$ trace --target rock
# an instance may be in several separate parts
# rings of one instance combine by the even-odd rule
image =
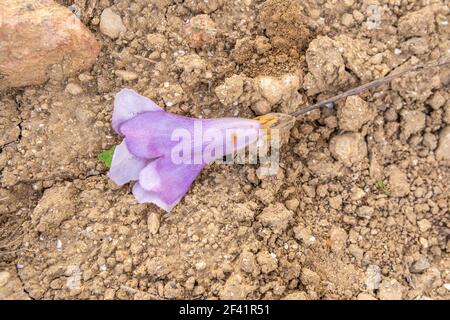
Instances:
[[[290,199],[292,200],[288,200],[285,202],[286,208],[292,211],[295,211],[298,207],[300,203],[298,199]]]
[[[120,34],[126,31],[126,28],[123,23],[121,17],[117,14],[110,8],[105,8],[100,17],[100,31],[105,35],[113,39],[118,38]]]
[[[356,201],[360,200],[367,194],[361,188],[357,187],[352,187],[351,190],[351,197],[350,195],[351,200]]]
[[[175,84],[168,83],[164,83],[163,89],[162,87],[159,92],[163,99],[165,104],[167,107],[171,107],[176,105],[186,100],[184,89],[177,83]]]
[[[90,68],[95,61],[100,49],[95,38],[70,10],[51,1],[34,1],[33,10],[29,9],[29,1],[21,0],[0,1],[0,91],[8,88],[42,84],[49,79],[48,69],[52,66],[59,65],[63,76],[68,76],[80,70]]]
[[[215,92],[222,104],[227,105],[232,105],[234,102],[235,104],[241,95],[242,95],[243,91],[244,82],[242,77],[238,75],[234,75],[225,79],[225,83],[215,88]]]
[[[366,123],[373,120],[375,113],[370,109],[368,104],[364,100],[357,96],[352,96],[347,98],[344,105],[339,104],[337,109],[337,113],[339,125],[339,129],[347,131],[352,131],[356,132]]]
[[[263,97],[272,105],[276,104],[277,103],[281,100],[282,92],[282,87],[280,81],[274,77],[268,76],[262,76],[257,78],[257,84],[260,91]]]
[[[397,280],[393,279],[386,279],[381,282],[379,290],[378,295],[381,300],[402,300],[404,288],[403,287]]]
[[[359,295],[358,293],[357,300],[377,300],[376,298],[371,295],[367,293],[360,293]]]
[[[329,198],[329,203],[330,207],[336,210],[340,209],[342,205],[342,197],[339,195],[337,195],[337,196]]]
[[[1,271],[0,274],[0,287],[4,287],[8,282],[11,276],[9,272],[5,271]]]
[[[293,228],[295,238],[300,241],[302,241],[304,245],[309,246],[315,243],[315,238],[312,234],[310,229],[302,226],[297,226]]]
[[[435,150],[437,146],[437,139],[435,135],[431,133],[425,133],[423,136],[423,145],[429,149],[431,150]]]
[[[278,265],[278,261],[274,255],[266,251],[263,251],[258,253],[256,259],[261,269],[262,273],[267,274],[277,269]]]
[[[116,70],[115,73],[118,77],[125,81],[132,81],[137,79],[138,77],[139,76],[135,73],[130,71],[122,70]]]
[[[269,102],[265,100],[260,100],[252,106],[251,105],[251,109],[255,112],[256,115],[263,115],[267,114],[271,112],[271,106]]]
[[[447,126],[443,129],[442,129],[439,135],[439,143],[438,147],[435,152],[437,160],[450,160],[450,126]]]
[[[389,191],[391,196],[396,197],[403,197],[409,194],[410,190],[410,187],[406,173],[401,170],[398,167],[394,166],[389,170]]]
[[[206,269],[207,265],[204,261],[201,261],[195,264],[195,269],[198,271],[202,271]]]
[[[276,104],[282,100],[282,99],[287,100],[295,94],[300,87],[300,76],[293,74],[286,74],[278,78],[270,76],[260,76],[254,79],[256,86],[261,94],[270,104],[272,106]]]
[[[183,30],[183,34],[186,41],[190,48],[199,48],[210,45],[214,43],[217,32],[216,24],[209,16],[205,14],[194,16],[194,17],[190,19],[188,23]]]
[[[420,258],[413,263],[410,268],[410,272],[413,273],[421,273],[426,270],[430,267],[430,264],[428,260],[425,256],[420,256]]]
[[[339,227],[332,227],[332,228],[329,235],[331,242],[331,247],[332,251],[336,253],[340,252],[345,248],[348,237],[347,232],[343,229]]]
[[[334,88],[340,87],[350,82],[351,77],[345,68],[344,60],[337,46],[333,40],[326,36],[321,36],[310,42],[308,50],[306,52],[306,58],[309,73],[305,76],[304,87],[306,89],[309,96],[322,92],[330,91]]]
[[[424,233],[428,231],[432,226],[430,222],[426,219],[422,219],[417,222],[420,232]]]
[[[220,300],[241,300],[245,299],[250,292],[254,290],[254,288],[246,283],[245,279],[241,274],[235,273],[228,278],[219,294]]]
[[[374,208],[367,206],[360,206],[357,211],[357,215],[362,218],[369,219],[371,218],[374,212]]]
[[[189,73],[195,71],[202,71],[206,69],[207,65],[204,59],[202,59],[199,55],[195,54],[191,54],[189,55],[181,56],[176,59],[175,64],[178,68],[182,69],[184,72]]]
[[[59,233],[61,223],[71,218],[76,212],[74,203],[72,200],[75,195],[75,191],[73,187],[69,186],[57,186],[46,190],[33,211],[31,216],[31,220],[37,231],[47,235],[53,235]]]
[[[366,143],[363,138],[359,133],[346,133],[332,137],[330,143],[330,151],[334,158],[341,162],[346,166],[349,167],[356,163],[361,161],[367,157],[367,147]]]
[[[304,284],[306,286],[318,287],[320,284],[321,279],[319,275],[315,272],[307,268],[303,268],[301,274],[300,278],[303,285]]]
[[[426,36],[433,33],[435,29],[435,22],[434,13],[431,7],[428,6],[424,8],[414,12],[409,13],[399,19],[398,28],[399,34],[406,38],[409,38],[415,36]]]
[[[158,233],[160,226],[160,218],[159,214],[155,213],[156,212],[152,212],[148,215],[147,222],[148,229],[151,235],[154,235]]]
[[[423,112],[415,110],[411,111],[408,111],[402,112],[402,138],[403,136],[406,140],[407,139],[412,135],[421,131],[425,128],[426,116]]]
[[[435,110],[437,110],[443,106],[446,102],[446,98],[440,92],[436,92],[431,98],[427,100],[427,104],[433,108]]]
[[[78,95],[82,93],[83,91],[82,86],[81,88],[78,84],[72,83],[70,83],[66,86],[65,91],[72,95]]]
[[[367,267],[366,274],[366,280],[365,285],[366,283],[366,289],[371,292],[375,290],[379,289],[381,280],[381,270],[379,266],[375,265],[370,265]]]
[[[283,204],[279,203],[275,203],[270,205],[263,210],[261,214],[256,219],[261,222],[264,226],[271,228],[274,233],[279,234],[286,230],[289,224],[291,219],[293,218],[294,214],[293,212],[285,208]]]
[[[350,244],[348,248],[349,253],[358,261],[360,261],[362,260],[364,255],[364,251],[356,245],[354,244]]]
[[[147,44],[147,48],[153,51],[162,52],[167,44],[167,41],[163,34],[156,33],[151,33],[153,34],[149,34],[146,36]]]
[[[258,267],[254,254],[248,251],[243,251],[240,256],[239,259],[239,265],[241,270],[247,273],[255,275],[259,273]]]

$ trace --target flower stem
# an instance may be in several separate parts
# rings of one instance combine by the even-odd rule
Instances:
[[[307,106],[289,114],[296,117],[314,110],[327,105],[333,104],[338,101],[344,98],[351,96],[360,94],[368,91],[385,83],[391,82],[391,81],[400,77],[408,73],[416,71],[424,71],[432,68],[445,66],[450,64],[450,60],[445,60],[442,62],[437,61],[433,61],[426,63],[417,65],[410,68],[381,78],[344,92],[326,100]]]

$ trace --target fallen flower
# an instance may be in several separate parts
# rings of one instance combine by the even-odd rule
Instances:
[[[208,119],[198,119],[172,114],[165,111],[149,99],[144,97],[129,89],[124,89],[117,94],[115,98],[112,125],[115,131],[124,137],[123,142],[115,148],[110,169],[108,175],[117,185],[122,185],[132,181],[136,181],[133,187],[133,194],[139,203],[153,203],[168,212],[181,200],[205,165],[224,156],[237,152],[252,144],[267,133],[265,126],[267,119],[257,120],[234,118]]]

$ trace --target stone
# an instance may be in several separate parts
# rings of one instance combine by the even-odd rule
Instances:
[[[435,150],[437,146],[437,139],[435,135],[431,133],[425,133],[423,136],[423,145],[429,149],[431,150]]]
[[[148,34],[146,37],[147,43],[146,42],[148,49],[149,49],[153,51],[159,51],[159,52],[163,51],[166,45],[167,45],[167,41],[163,34],[153,33],[152,34]]]
[[[295,94],[300,87],[300,77],[295,74],[285,74],[278,78],[271,76],[260,76],[254,79],[256,86],[261,94],[270,104],[272,106],[278,103],[283,99],[287,100]]]
[[[411,111],[406,111],[402,112],[402,124],[401,122],[402,130],[402,136],[407,139],[412,135],[417,133],[421,131],[425,128],[426,120],[426,116],[423,112],[415,110]]]
[[[430,264],[428,260],[425,256],[420,256],[419,259],[418,259],[411,265],[410,270],[411,273],[421,273],[426,270],[430,267]]]
[[[352,187],[351,190],[351,194],[350,196],[351,200],[356,201],[361,200],[366,194],[363,189],[362,189],[358,187]]]
[[[348,238],[347,232],[343,229],[339,227],[332,227],[332,228],[329,235],[331,242],[331,247],[332,251],[336,253],[340,252],[345,248],[346,242]]]
[[[204,59],[202,59],[199,55],[195,54],[189,54],[191,55],[186,55],[178,57],[175,62],[175,65],[179,68],[183,70],[184,72],[189,73],[195,71],[202,71],[206,69],[207,65],[207,64]]]
[[[148,215],[147,222],[148,229],[151,235],[154,235],[158,233],[160,226],[160,217],[158,213],[153,212]]]
[[[279,234],[286,230],[290,222],[294,215],[294,213],[286,208],[283,204],[279,203],[275,203],[270,205],[263,210],[261,214],[256,219],[261,222],[264,226],[271,228],[274,233]]]
[[[357,211],[357,215],[362,218],[370,219],[372,216],[374,212],[374,208],[367,206],[360,206]]]
[[[447,126],[443,129],[442,129],[439,135],[439,143],[435,152],[437,160],[450,160],[450,126]]]
[[[201,14],[195,16],[191,18],[183,30],[183,34],[186,41],[190,48],[201,48],[210,45],[214,43],[217,32],[216,23],[206,14]]]
[[[420,232],[424,233],[428,231],[431,227],[432,226],[430,222],[426,219],[422,219],[417,222]]]
[[[49,78],[49,67],[59,66],[62,76],[71,75],[78,71],[90,68],[95,62],[100,48],[94,36],[78,19],[70,10],[51,1],[44,1],[34,2],[33,10],[29,10],[30,1],[20,0],[0,1],[0,91],[10,88],[44,84]]]
[[[83,91],[82,87],[77,84],[74,83],[70,83],[66,86],[65,91],[72,95],[79,95],[79,94],[83,93]]]
[[[246,283],[245,278],[241,274],[237,273],[232,273],[228,278],[219,294],[220,299],[225,300],[241,300],[246,299],[247,295],[255,289],[253,287]]]
[[[241,270],[247,273],[252,274],[257,274],[258,272],[258,265],[257,265],[255,257],[253,253],[248,251],[243,251],[240,256],[239,259],[239,265]]]
[[[121,17],[117,14],[110,8],[105,8],[100,17],[100,31],[105,35],[113,39],[118,38],[120,34],[126,31],[126,28],[123,23]]]
[[[242,77],[238,75],[234,75],[225,79],[225,83],[215,88],[215,92],[222,104],[227,105],[231,105],[236,102],[243,93],[244,82]]]
[[[262,251],[257,254],[256,259],[261,269],[262,273],[267,274],[271,272],[276,270],[278,266],[278,261],[274,255],[266,251]]]
[[[352,131],[354,132],[359,131],[362,126],[366,123],[373,120],[375,113],[370,109],[368,104],[364,100],[357,96],[352,96],[347,98],[344,105],[339,104],[337,110],[338,121],[340,129],[346,131]]]
[[[315,238],[312,234],[310,229],[303,226],[297,226],[293,228],[295,238],[300,241],[302,241],[304,245],[309,246],[310,246],[315,243]]]
[[[9,272],[7,271],[1,271],[0,274],[0,287],[1,287],[5,286],[8,282],[11,276]]]
[[[118,77],[125,81],[132,81],[137,79],[138,77],[138,75],[134,72],[123,70],[116,70],[115,73]]]
[[[409,38],[415,36],[426,36],[433,33],[435,29],[435,19],[433,10],[430,5],[417,11],[411,12],[403,16],[399,19],[398,26],[398,30],[400,35],[406,38]]]
[[[306,60],[309,72],[305,77],[303,86],[309,96],[322,92],[332,91],[334,87],[337,88],[349,83],[351,76],[346,70],[344,60],[336,43],[330,38],[326,36],[320,36],[309,43],[309,47],[306,53]]]
[[[403,197],[409,194],[410,190],[410,187],[406,173],[399,168],[395,166],[393,166],[389,171],[389,188],[388,188],[391,196],[396,197]]]
[[[342,197],[339,195],[337,195],[337,196],[329,198],[329,203],[330,207],[336,210],[340,209],[342,205]]]
[[[356,163],[360,162],[367,157],[367,146],[363,136],[358,133],[346,133],[334,136],[330,141],[330,151],[333,157],[344,164],[345,166],[349,167]]]
[[[427,104],[433,108],[435,110],[437,110],[442,107],[446,103],[446,99],[445,98],[440,92],[436,92],[431,98],[427,100]]]
[[[375,290],[379,289],[381,281],[381,270],[379,266],[375,265],[370,265],[367,267],[366,274],[366,280],[365,285],[366,283],[366,289],[371,292]]]
[[[397,280],[393,279],[385,279],[381,282],[379,290],[378,295],[381,300],[402,300],[404,288],[403,287]]]
[[[316,287],[320,285],[320,280],[321,282],[320,276],[315,272],[307,268],[303,268],[301,274],[300,278],[303,285],[308,286]]]
[[[263,99],[257,102],[253,105],[252,104],[251,108],[255,113],[257,115],[263,115],[267,114],[271,112],[271,106],[269,102]]]
[[[290,199],[292,200],[288,200],[285,202],[286,208],[292,211],[295,211],[298,207],[300,203],[298,199]]]

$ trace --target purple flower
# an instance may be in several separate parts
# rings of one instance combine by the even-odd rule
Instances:
[[[134,180],[133,194],[139,203],[153,203],[168,212],[181,200],[205,165],[224,156],[238,151],[255,142],[266,133],[260,121],[238,118],[204,119],[190,118],[166,112],[152,101],[138,94],[132,90],[124,89],[116,95],[112,120],[112,125],[115,131],[124,137],[123,142],[115,149],[109,174],[110,178],[120,186]]]

